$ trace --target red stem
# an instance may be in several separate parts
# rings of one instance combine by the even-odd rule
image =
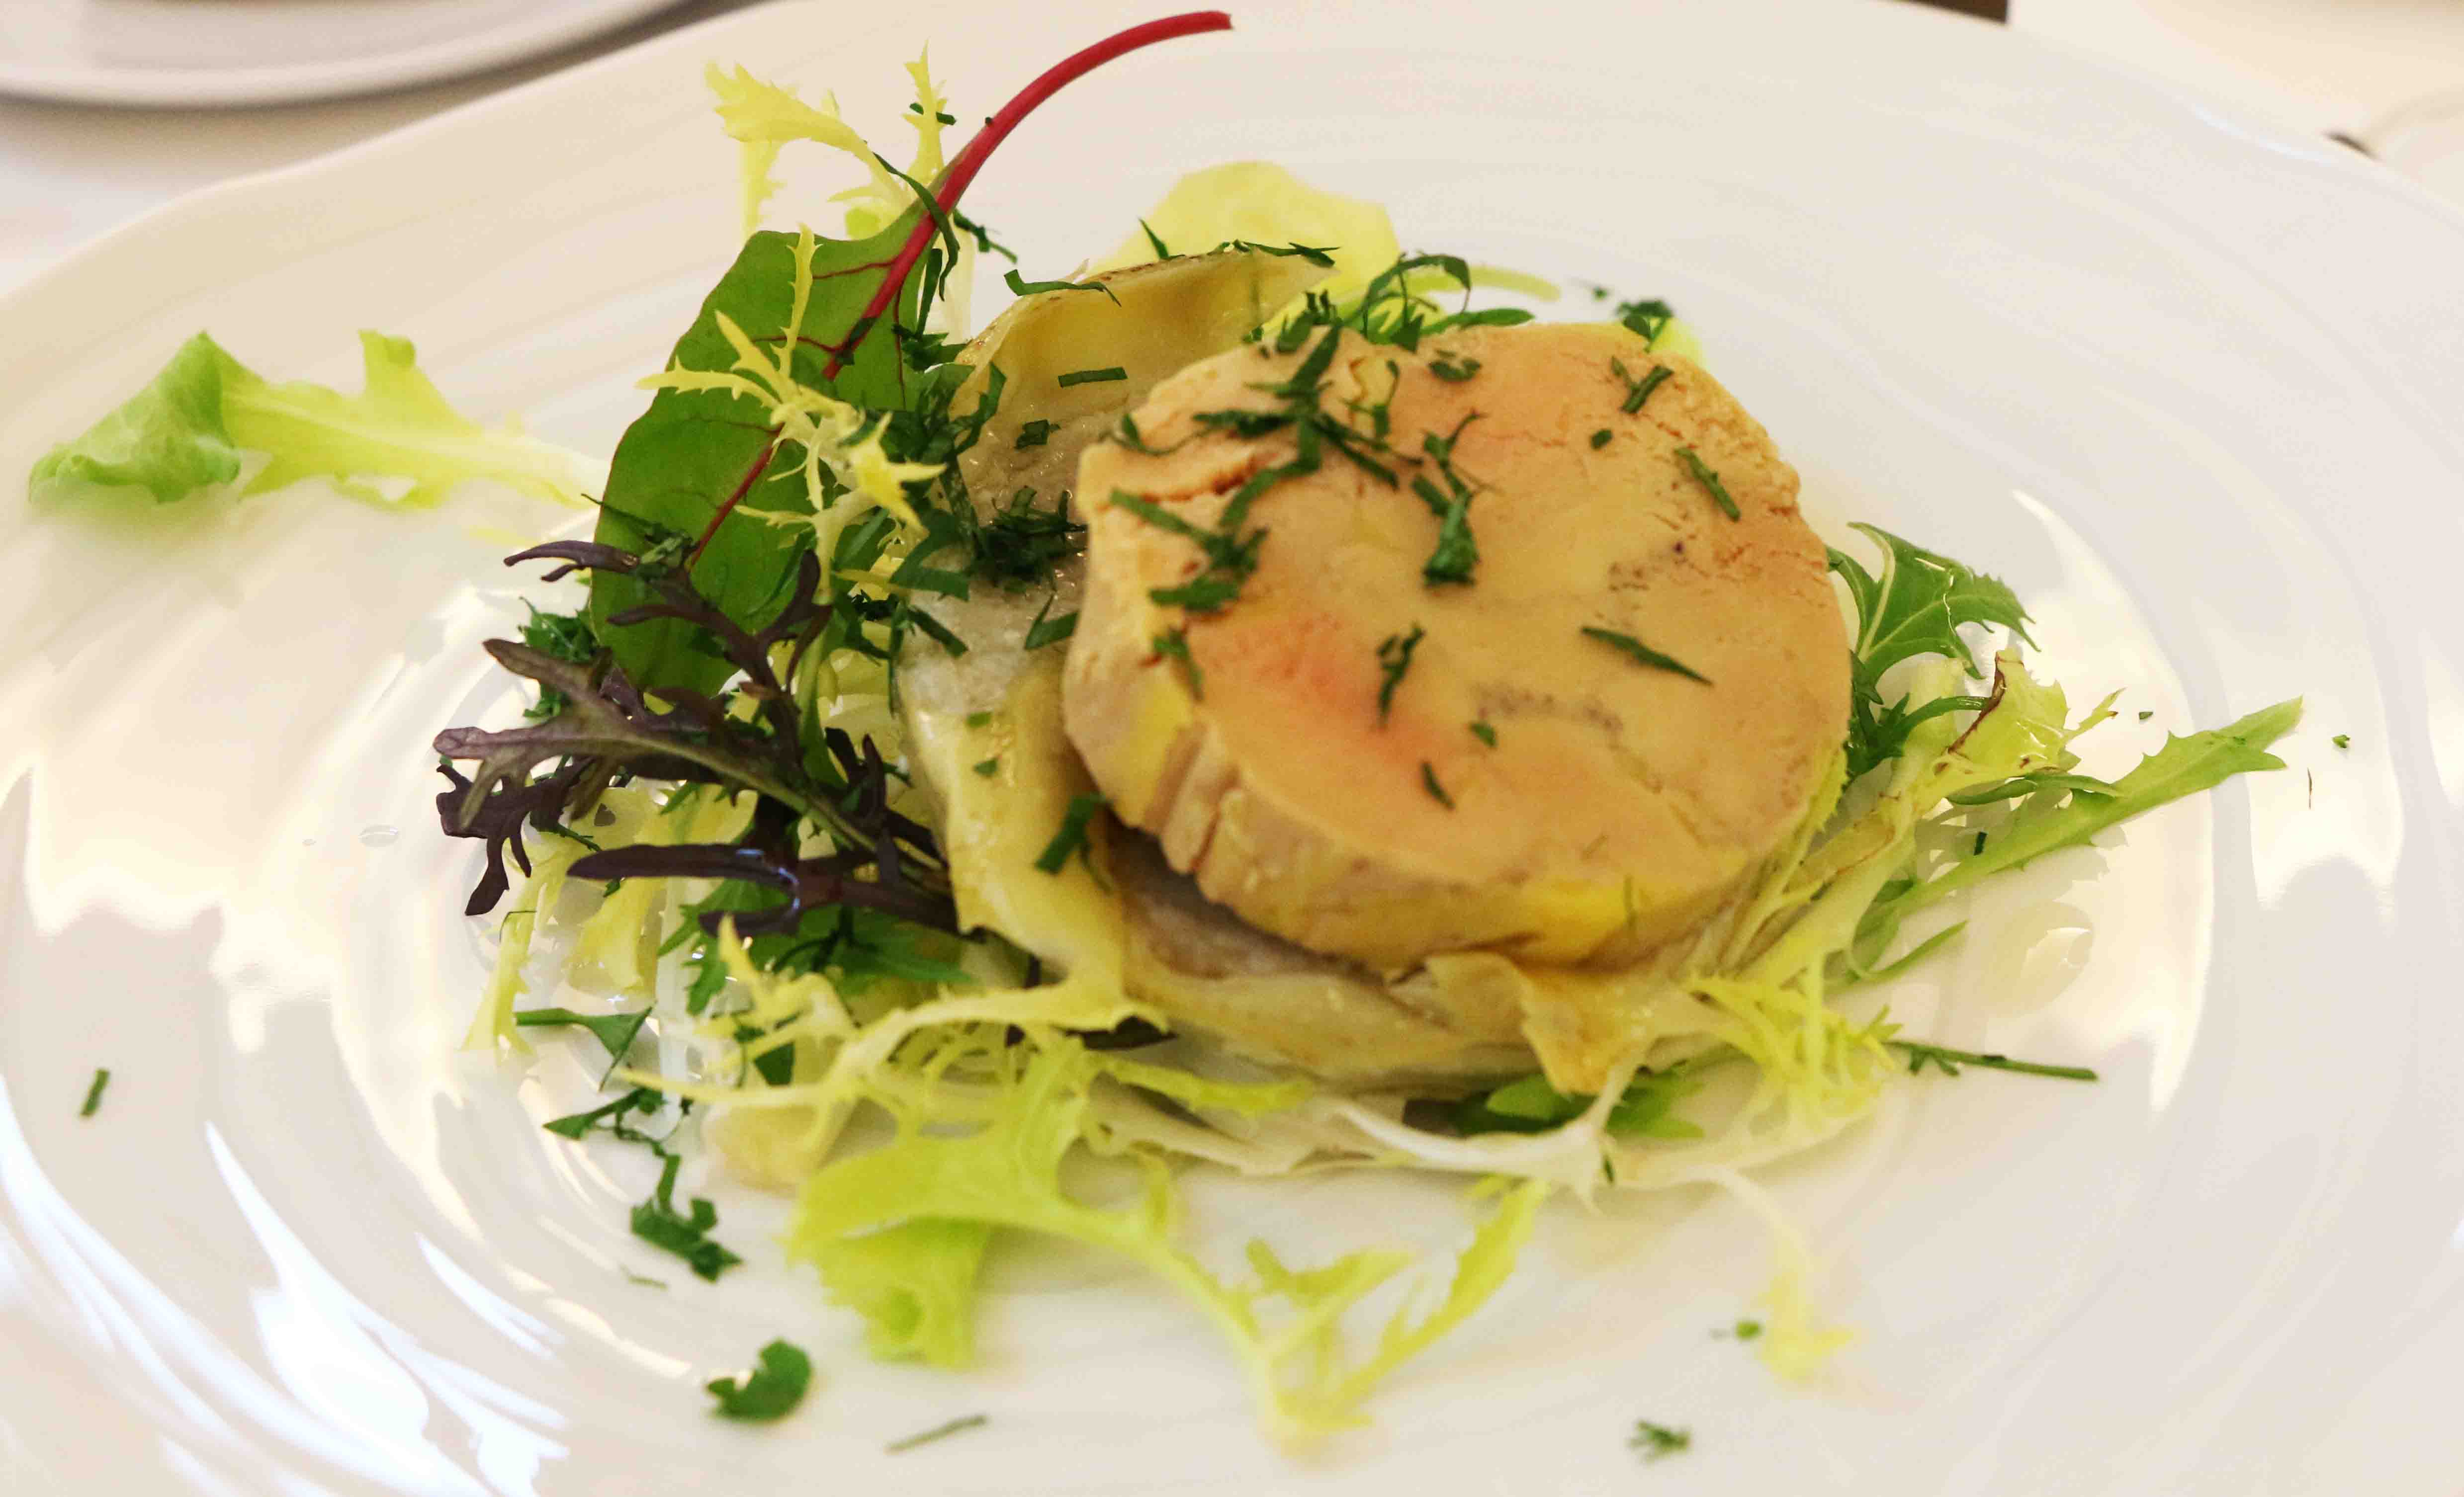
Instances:
[[[949,164],[935,187],[935,198],[944,216],[952,211],[991,153],[1027,116],[1065,86],[1111,60],[1155,43],[1183,36],[1232,29],[1229,14],[1220,11],[1203,11],[1164,17],[1126,29],[1075,53],[1043,73],[995,115]],[[889,266],[883,283],[851,327],[861,330],[891,310],[908,277],[937,233],[935,217],[927,213]],[[775,450],[775,442],[765,446],[753,468],[715,513],[694,547],[689,568],[768,465]],[[824,380],[835,379],[853,353],[854,339],[832,350],[824,371]]]

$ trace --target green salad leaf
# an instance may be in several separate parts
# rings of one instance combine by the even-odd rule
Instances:
[[[1982,850],[1963,856],[1948,871],[1903,886],[1875,903],[1867,922],[1895,923],[1906,915],[1996,873],[2020,866],[2058,849],[2088,844],[2099,832],[2165,804],[2213,788],[2236,774],[2284,768],[2283,762],[2266,749],[2299,724],[2303,705],[2298,697],[2262,708],[2222,727],[2180,737],[2168,735],[2166,745],[2120,778],[2099,790],[2079,789],[2058,779],[2021,804],[2010,820],[1991,834]]]
[[[1928,717],[1983,706],[1981,698],[1944,695],[1912,708],[1906,696],[1886,705],[1880,689],[1881,677],[1903,662],[1930,654],[1957,661],[1972,678],[1980,671],[1960,629],[1970,624],[2006,626],[2026,640],[2027,615],[2013,591],[2002,582],[1875,527],[1860,523],[1854,526],[1883,548],[1883,563],[1878,575],[1837,548],[1828,551],[1830,569],[1846,583],[1859,619],[1851,651],[1852,696],[1846,768],[1851,780],[1903,752],[1910,731]]]
[[[752,234],[673,350],[662,388],[620,440],[612,463],[595,540],[638,554],[701,536],[732,495],[742,499],[703,544],[689,575],[695,589],[741,625],[757,630],[791,603],[790,586],[801,551],[777,530],[777,521],[814,514],[813,486],[803,482],[821,441],[800,452],[781,439],[781,409],[804,392],[856,408],[901,408],[907,403],[906,374],[889,316],[856,325],[924,211],[916,206],[873,236],[840,242],[768,231]],[[629,577],[602,573],[593,575],[588,618],[636,686],[711,692],[734,674],[730,663],[704,644],[690,622],[668,618],[615,625],[613,618],[654,601],[648,590]],[[895,304],[897,326],[915,325],[920,285],[912,280]],[[748,348],[780,360],[767,381],[745,375]],[[824,378],[834,347],[847,351],[835,378]],[[841,450],[861,448],[863,438],[846,429]]]
[[[903,1222],[868,1234],[812,1239],[800,1255],[817,1269],[828,1297],[858,1312],[867,1322],[869,1350],[883,1359],[919,1359],[938,1368],[968,1366],[975,1357],[975,1310],[980,1267],[995,1229],[987,1222],[930,1218]]]
[[[308,477],[330,477],[353,496],[402,506],[433,504],[464,480],[493,480],[542,498],[578,503],[590,476],[579,455],[511,430],[485,428],[455,411],[417,365],[413,345],[407,339],[363,331],[363,389],[354,396],[304,381],[271,383],[239,362],[204,332],[191,336],[144,388],[79,437],[50,451],[33,469],[30,482],[36,490],[60,482],[144,488],[163,504],[242,479],[252,451],[268,459],[236,491],[242,495],[268,492]]]
[[[789,1257],[822,1267],[832,1295],[867,1316],[874,1342],[939,1359],[962,1357],[969,1344],[955,1318],[972,1313],[974,1239],[956,1234],[956,1226],[1022,1230],[1073,1240],[1127,1258],[1160,1277],[1195,1304],[1230,1342],[1271,1425],[1283,1436],[1311,1436],[1349,1424],[1375,1384],[1476,1311],[1509,1272],[1549,1187],[1533,1181],[1512,1186],[1463,1253],[1445,1294],[1423,1315],[1398,1311],[1366,1356],[1347,1363],[1335,1343],[1343,1313],[1411,1262],[1405,1253],[1377,1249],[1355,1252],[1318,1269],[1292,1270],[1261,1243],[1249,1248],[1254,1286],[1227,1284],[1179,1244],[1171,1174],[1159,1160],[1140,1155],[1147,1188],[1134,1204],[1117,1208],[1086,1204],[1064,1185],[1063,1163],[1090,1134],[1089,1096],[1107,1060],[1066,1037],[1039,1037],[984,1108],[985,1122],[969,1135],[912,1126],[884,1147],[831,1161],[807,1179],[787,1234]],[[1280,1302],[1287,1312],[1271,1327],[1261,1312]]]

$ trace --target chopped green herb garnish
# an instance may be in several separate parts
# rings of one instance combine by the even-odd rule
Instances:
[[[1708,466],[1689,445],[1676,448],[1676,455],[1691,476],[1704,487],[1720,510],[1732,521],[1741,519],[1741,511],[1723,485],[1717,472]]]
[[[1638,1421],[1634,1434],[1629,1438],[1629,1446],[1649,1463],[1690,1449],[1690,1430],[1663,1425],[1647,1421]]]
[[[1106,434],[1105,439],[1147,456],[1165,456],[1184,445],[1187,440],[1169,447],[1157,448],[1146,443],[1133,414],[1125,411],[1120,417],[1113,431]]]
[[[614,1101],[589,1111],[558,1117],[541,1124],[545,1130],[572,1139],[581,1139],[595,1128],[604,1125],[621,1139],[655,1145],[655,1140],[625,1124],[624,1117],[627,1112],[653,1113],[661,1106],[661,1094],[651,1088],[637,1088]]]
[[[1422,570],[1425,583],[1432,586],[1447,583],[1469,584],[1479,558],[1476,537],[1468,525],[1467,508],[1478,489],[1454,467],[1452,453],[1463,431],[1481,414],[1476,412],[1465,415],[1451,432],[1441,438],[1432,431],[1423,435],[1422,448],[1446,483],[1442,491],[1425,476],[1413,479],[1412,490],[1440,520],[1439,539]]]
[[[1731,1331],[1737,1340],[1748,1341],[1756,1339],[1762,1334],[1764,1328],[1761,1322],[1751,1319],[1739,1319]]]
[[[1667,302],[1654,298],[1619,304],[1617,310],[1617,320],[1650,343],[1656,343],[1675,315]]]
[[[1173,628],[1155,636],[1151,644],[1159,657],[1173,660],[1181,669],[1194,700],[1203,700],[1203,673],[1189,650],[1185,631],[1179,628]]]
[[[671,1287],[665,1281],[635,1272],[619,1265],[620,1271],[627,1281],[638,1286],[667,1291]]]
[[[525,601],[530,616],[520,627],[523,644],[559,661],[576,664],[588,664],[595,661],[604,648],[586,616],[544,613]],[[542,683],[538,701],[525,713],[526,718],[537,722],[558,716],[570,702],[564,691]]]
[[[964,720],[967,727],[973,728],[980,728],[991,725],[994,715],[989,709],[968,713]]]
[[[1036,419],[1023,423],[1014,443],[1014,449],[1022,450],[1046,445],[1050,435],[1057,427],[1057,423],[1047,420]]]
[[[1172,255],[1165,243],[1142,218],[1137,221],[1157,260],[1171,259]]]
[[[1004,273],[1003,282],[1013,293],[1022,296],[1049,293],[1093,291],[1102,293],[1118,304],[1118,298],[1108,286],[1100,282],[1075,282],[1065,280],[1024,281],[1017,269],[1011,269]]]
[[[1126,369],[1120,366],[1071,371],[1059,376],[1056,382],[1059,387],[1065,388],[1089,383],[1124,381],[1128,379]]]
[[[1094,815],[1104,808],[1106,802],[1100,794],[1083,793],[1071,797],[1059,828],[1036,860],[1034,866],[1048,875],[1059,875],[1072,855],[1086,856],[1088,848],[1088,828]]]
[[[1679,674],[1709,685],[1710,680],[1671,657],[1651,648],[1629,635],[1592,626],[1583,626],[1580,631],[1585,636],[1608,644],[1643,665]]]
[[[1423,760],[1419,767],[1423,787],[1429,795],[1451,812],[1456,805],[1439,780],[1431,764]]]
[[[685,1260],[696,1276],[715,1282],[726,1269],[741,1264],[741,1258],[707,1236],[718,1221],[715,1204],[703,1197],[691,1198],[689,1212],[679,1212],[673,1204],[672,1192],[682,1158],[663,1150],[662,1174],[650,1199],[631,1208],[630,1226],[636,1236]]]
[[[2100,1079],[2098,1073],[2089,1068],[2055,1065],[2016,1060],[1998,1053],[1968,1052],[1911,1041],[1889,1039],[1884,1043],[1909,1057],[1908,1074],[1919,1074],[1929,1064],[1947,1075],[1956,1075],[1965,1065],[2057,1078],[2093,1082]]]
[[[1434,376],[1450,382],[1461,382],[1472,379],[1482,367],[1481,360],[1468,358],[1458,360],[1448,355],[1441,355],[1431,360],[1427,367]]]
[[[111,1077],[111,1072],[105,1068],[97,1068],[78,1112],[79,1117],[89,1117],[95,1115],[99,1109]]]
[[[811,1382],[812,1369],[808,1355],[784,1339],[776,1339],[759,1349],[757,1367],[741,1378],[719,1378],[707,1382],[705,1390],[716,1399],[715,1414],[728,1419],[755,1421],[776,1421],[794,1409],[803,1398]]]
[[[977,1414],[958,1418],[891,1443],[884,1447],[886,1453],[902,1453],[968,1430],[982,1426],[988,1422],[988,1415]]]
[[[1947,695],[1911,708],[1905,696],[1886,705],[1878,686],[1884,674],[1903,661],[1929,654],[1956,661],[1971,676],[1979,674],[1977,662],[1959,631],[1970,625],[1989,624],[2010,628],[2025,641],[2027,616],[2013,592],[2002,582],[1872,526],[1856,526],[1883,549],[1884,560],[1879,577],[1842,551],[1829,551],[1829,566],[1848,586],[1859,621],[1851,646],[1852,692],[1850,729],[1846,739],[1847,773],[1852,780],[1901,754],[1911,731],[1928,718],[1956,711],[1984,709],[1986,698],[1970,695]]]
[[[1639,413],[1652,393],[1672,375],[1669,366],[1656,365],[1644,376],[1639,379],[1631,374],[1621,360],[1612,358],[1611,370],[1626,387],[1627,393],[1619,408],[1621,413],[1631,415]]]
[[[1162,606],[1177,607],[1199,614],[1218,612],[1239,597],[1243,579],[1234,575],[1202,575],[1189,582],[1176,587],[1150,589],[1150,599]]]
[[[517,1027],[578,1027],[587,1030],[608,1052],[611,1066],[621,1061],[640,1033],[652,1010],[649,1006],[639,1010],[602,1015],[584,1015],[563,1008],[547,1008],[517,1011],[514,1017]]]
[[[1590,446],[1595,450],[1605,447],[1614,438],[1614,432],[1608,428],[1599,428],[1590,436]]]
[[[1074,633],[1080,614],[1076,609],[1056,618],[1047,618],[1048,612],[1057,597],[1057,592],[1046,599],[1024,635],[1023,647],[1030,651],[1069,639]]]
[[[2331,737],[2331,742],[2338,749],[2348,749],[2350,745],[2350,738],[2348,734],[2338,734]]]
[[[2150,720],[2154,715],[2153,710],[2142,710],[2137,713],[2137,721],[2144,722]]]
[[[1001,760],[997,756],[977,762],[971,767],[973,772],[982,777],[990,778],[998,773]]]
[[[1377,646],[1377,659],[1382,678],[1377,697],[1378,719],[1382,727],[1388,717],[1394,693],[1410,666],[1414,653],[1424,636],[1424,630],[1416,621],[1408,633],[1390,636]]]
[[[1476,720],[1468,725],[1469,731],[1487,747],[1494,748],[1497,742],[1497,735],[1494,727],[1484,720]]]
[[[1336,246],[1316,247],[1297,244],[1272,245],[1237,240],[1224,241],[1220,248],[1265,254],[1278,257],[1298,257],[1309,264],[1323,268],[1331,268],[1333,264],[1331,255]]]
[[[1970,856],[1981,856],[1985,849],[1988,838],[1988,833],[1980,830],[1975,836]]]

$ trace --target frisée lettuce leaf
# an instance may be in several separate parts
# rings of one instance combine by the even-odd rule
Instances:
[[[1090,1089],[1106,1067],[1102,1058],[1070,1039],[1045,1033],[999,1086],[979,1130],[961,1135],[912,1126],[884,1147],[833,1161],[806,1181],[786,1237],[790,1258],[815,1264],[833,1296],[867,1316],[874,1344],[945,1363],[964,1360],[971,1343],[959,1318],[971,1313],[979,1232],[1011,1228],[1069,1239],[1126,1257],[1163,1279],[1195,1304],[1232,1345],[1269,1426],[1281,1437],[1303,1440],[1358,1422],[1358,1407],[1377,1382],[1476,1311],[1509,1272],[1549,1188],[1537,1181],[1510,1186],[1463,1253],[1448,1290],[1424,1315],[1397,1312],[1367,1355],[1347,1362],[1338,1343],[1342,1316],[1412,1261],[1404,1252],[1369,1248],[1316,1269],[1290,1269],[1261,1243],[1248,1250],[1255,1285],[1229,1284],[1177,1241],[1177,1207],[1170,1169],[1159,1158],[1140,1153],[1146,1186],[1134,1203],[1118,1208],[1088,1204],[1064,1185],[1064,1162],[1089,1135]],[[1278,1301],[1285,1311],[1270,1323],[1265,1311]]]
[[[306,381],[270,382],[238,361],[204,332],[189,338],[146,386],[79,437],[55,447],[33,466],[30,485],[38,491],[61,482],[145,489],[162,504],[234,482],[241,496],[275,490],[306,477],[328,477],[355,497],[401,506],[433,505],[461,482],[485,478],[558,503],[579,503],[593,478],[582,456],[509,428],[486,428],[456,411],[417,366],[414,346],[407,339],[363,331],[363,389],[353,396]],[[250,453],[264,454],[264,465],[248,473]]]

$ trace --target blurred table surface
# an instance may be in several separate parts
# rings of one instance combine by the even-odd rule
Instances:
[[[2399,169],[2464,205],[2464,0],[1931,0],[1974,14],[2005,13],[2012,29],[2151,74],[2299,129],[2356,137]],[[751,6],[759,0],[684,0],[671,10],[583,46],[470,78],[358,98],[269,107],[199,110],[105,108],[0,98],[0,292],[80,245],[187,191],[319,155],[661,33]],[[1800,0],[1806,5],[1864,3],[1871,0]]]

